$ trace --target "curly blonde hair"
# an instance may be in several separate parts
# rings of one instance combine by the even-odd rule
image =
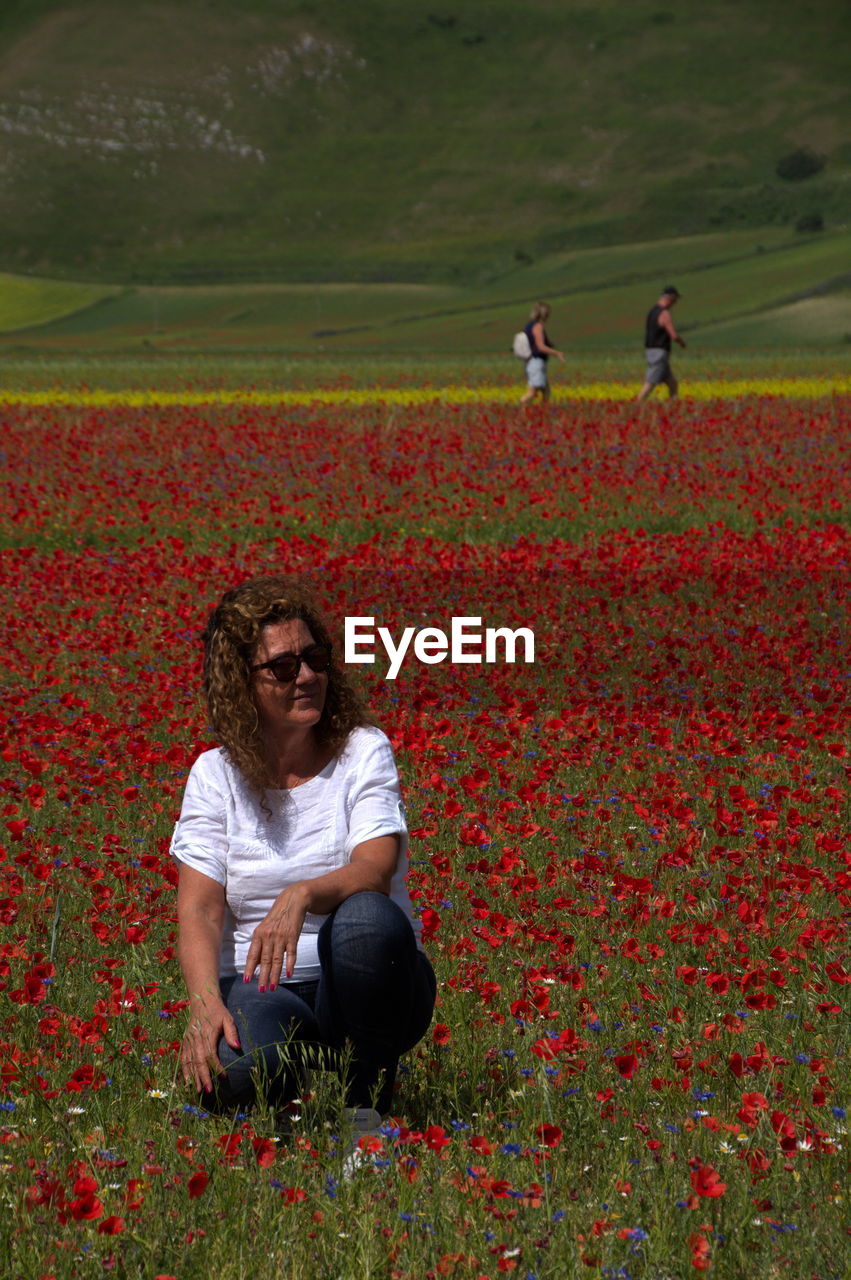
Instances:
[[[202,636],[204,644],[203,685],[211,725],[227,757],[253,789],[261,793],[279,786],[265,744],[252,689],[252,668],[261,631],[272,623],[300,619],[306,624],[316,642],[331,645],[331,636],[319,612],[310,587],[303,581],[282,576],[257,576],[226,592],[209,618]],[[339,756],[353,728],[374,723],[332,652],[325,703],[314,731],[319,742]]]

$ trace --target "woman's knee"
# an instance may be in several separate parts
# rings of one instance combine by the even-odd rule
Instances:
[[[391,954],[407,955],[412,961],[417,950],[411,922],[401,908],[386,895],[364,890],[345,899],[321,928],[318,940],[320,959],[326,962],[333,956],[374,954],[379,957]]]
[[[394,901],[386,894],[370,890],[363,890],[346,897],[333,912],[332,919],[342,919],[358,921],[365,921],[370,923],[392,917],[398,913],[405,919],[404,914]]]

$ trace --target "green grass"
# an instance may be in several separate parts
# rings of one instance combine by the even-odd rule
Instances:
[[[76,313],[116,294],[115,287],[30,278],[0,273],[0,333],[41,326]]]
[[[840,0],[825,0],[803,16],[793,0],[715,2],[645,0],[568,3],[457,0],[438,6],[367,0],[363,3],[248,0],[11,0],[0,11],[0,113],[4,142],[0,267],[78,279],[172,283],[278,279],[477,283],[570,249],[764,226],[792,229],[800,217],[819,214],[828,226],[845,223],[849,169],[848,9]],[[825,156],[824,171],[797,183],[776,177],[777,160],[803,145]]]
[[[0,358],[0,387],[24,391],[94,387],[115,391],[131,388],[174,390],[206,388],[273,390],[277,388],[404,386],[511,384],[521,385],[522,365],[505,355],[425,355],[415,358],[392,355],[286,354],[157,353],[153,351],[141,354],[33,355],[8,354]],[[804,346],[758,350],[749,349],[693,351],[680,359],[680,372],[685,380],[740,378],[835,376],[843,353],[835,349],[819,349]],[[553,377],[592,382],[639,379],[644,366],[635,352],[617,350],[584,352],[581,361],[571,361]]]
[[[781,345],[797,342],[802,344],[835,343],[839,334],[844,344],[851,342],[851,292],[845,291],[833,294],[809,298],[768,309],[758,317],[756,324],[763,343]],[[747,317],[742,319],[733,318],[708,326],[701,339],[708,345],[731,346],[748,345],[754,328],[754,318]]]
[[[851,329],[850,231],[828,232],[804,238],[769,228],[760,231],[724,233],[551,255],[544,261],[474,286],[336,283],[104,288],[13,277],[0,279],[0,351],[123,353],[274,352],[319,356],[507,353],[510,335],[524,322],[531,299],[545,295],[553,304],[552,337],[569,352],[640,347],[643,316],[664,281],[673,276],[683,293],[676,319],[696,349],[841,344]]]

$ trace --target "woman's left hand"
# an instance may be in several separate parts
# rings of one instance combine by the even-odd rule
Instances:
[[[309,906],[309,891],[306,882],[297,882],[280,893],[266,916],[255,929],[246,959],[244,980],[249,983],[257,970],[259,991],[274,990],[280,981],[283,971],[290,979],[296,963],[298,941]]]

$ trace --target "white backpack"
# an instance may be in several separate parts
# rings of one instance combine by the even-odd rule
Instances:
[[[512,349],[514,356],[522,360],[527,360],[531,357],[532,351],[528,336],[524,330],[516,333],[513,339]]]

